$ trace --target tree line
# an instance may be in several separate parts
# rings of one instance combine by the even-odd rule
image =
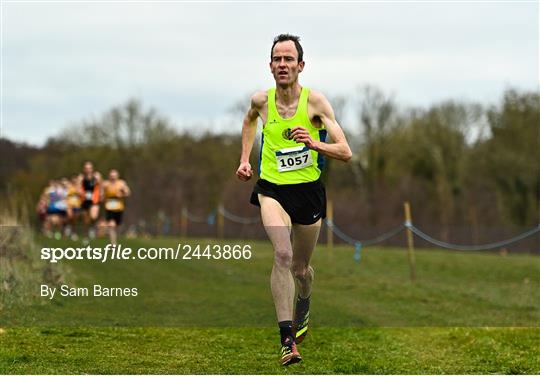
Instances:
[[[330,161],[324,176],[329,196],[334,202],[337,223],[349,231],[362,227],[378,230],[403,222],[402,203],[408,199],[412,204],[415,223],[432,225],[437,235],[447,240],[452,238],[456,228],[467,228],[474,241],[483,228],[524,228],[538,223],[540,214],[540,93],[507,89],[498,103],[484,106],[464,101],[449,100],[423,108],[405,108],[376,87],[365,86],[355,102],[345,97],[333,99],[339,121],[345,101],[353,106],[357,114],[357,128],[347,134],[354,156],[350,164]],[[117,168],[133,190],[125,219],[131,223],[165,214],[176,221],[183,206],[195,214],[206,215],[220,203],[239,216],[255,216],[258,210],[248,204],[252,184],[241,183],[234,176],[240,153],[240,119],[237,135],[206,133],[197,136],[177,129],[173,123],[153,109],[148,109],[135,99],[104,112],[100,118],[84,120],[49,139],[43,147],[34,147],[0,139],[0,191],[2,196],[15,198],[31,208],[48,180],[80,172],[83,161],[90,160],[104,174],[111,168]],[[257,166],[258,151],[252,152],[252,165]]]

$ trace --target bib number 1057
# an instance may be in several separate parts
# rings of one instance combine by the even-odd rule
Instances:
[[[303,146],[296,147],[283,149],[276,152],[276,157],[278,172],[292,171],[304,168],[313,165],[312,157],[310,151],[307,147]]]

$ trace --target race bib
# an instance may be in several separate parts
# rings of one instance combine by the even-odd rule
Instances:
[[[297,147],[287,148],[276,151],[276,158],[278,171],[281,172],[292,171],[302,169],[309,166],[313,165],[312,155],[311,157],[310,149],[304,146],[299,146]]]
[[[85,194],[85,200],[92,200],[92,192],[90,191],[86,191]]]
[[[105,208],[110,211],[118,211],[123,209],[123,206],[121,201],[117,199],[108,199],[105,204]]]

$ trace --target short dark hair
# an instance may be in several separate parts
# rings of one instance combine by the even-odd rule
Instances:
[[[300,41],[300,37],[294,35],[288,34],[280,34],[274,38],[271,50],[271,61],[273,58],[273,49],[277,43],[287,41],[293,41],[295,45],[296,49],[298,53],[298,62],[304,61],[303,60],[303,49],[299,41]]]

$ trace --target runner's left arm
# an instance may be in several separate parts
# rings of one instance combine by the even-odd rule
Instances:
[[[313,96],[314,115],[318,117],[324,125],[329,135],[332,139],[333,143],[329,143],[313,140],[307,130],[302,127],[296,127],[292,129],[292,138],[297,142],[304,143],[307,147],[320,153],[328,157],[348,162],[352,157],[352,153],[342,129],[336,120],[333,109],[327,99],[321,94],[317,94]]]
[[[122,181],[123,185],[122,189],[123,191],[123,197],[127,197],[130,196],[131,192],[129,187],[125,181]]]

